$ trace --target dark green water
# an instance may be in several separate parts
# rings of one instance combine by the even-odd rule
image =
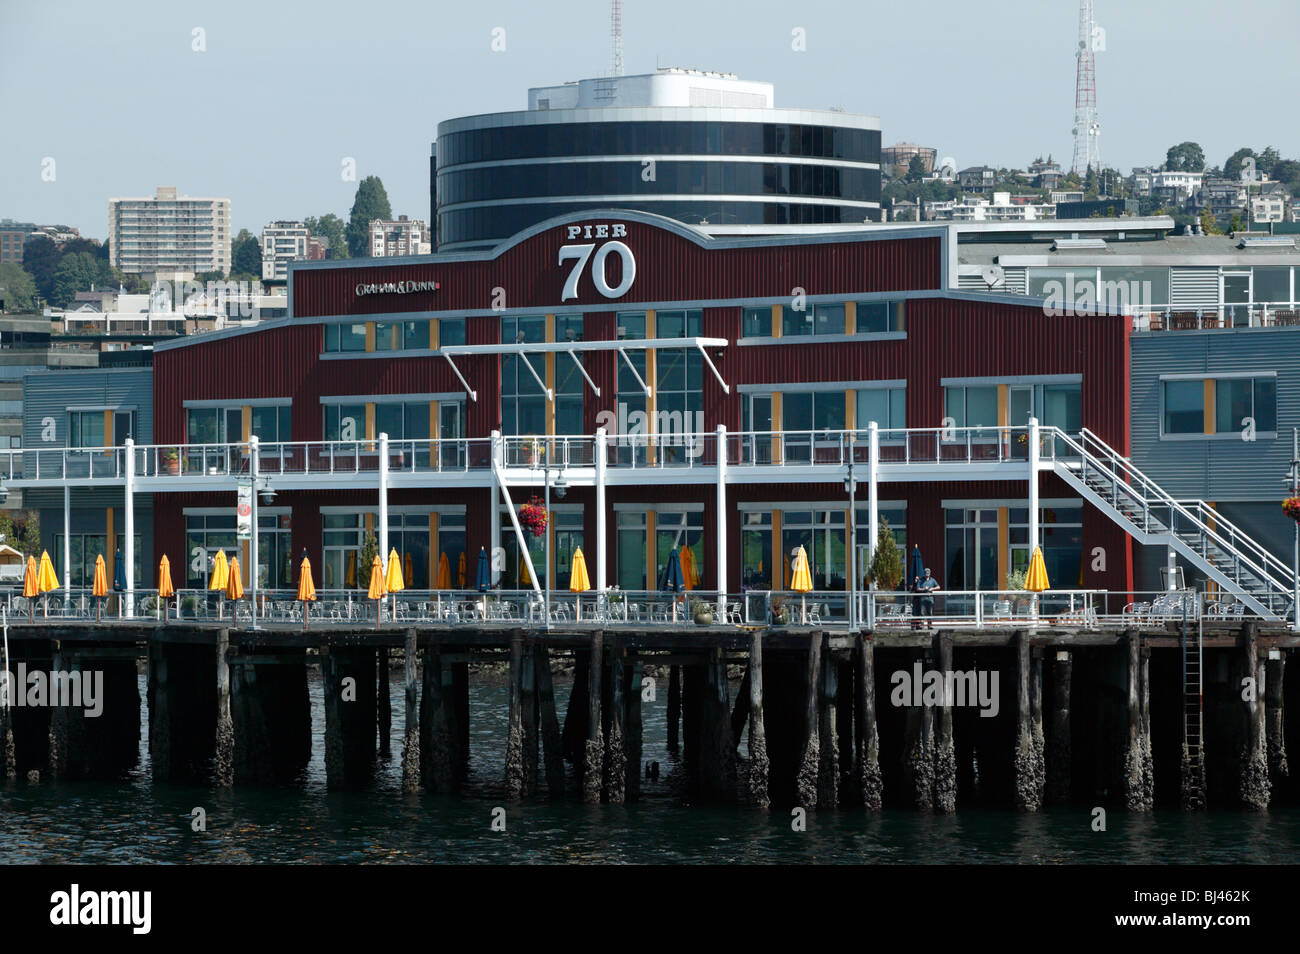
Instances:
[[[311,679],[315,756],[298,785],[272,790],[237,789],[228,794],[201,787],[152,786],[145,745],[138,768],[120,783],[23,783],[0,792],[0,861],[11,863],[479,862],[734,863],[1294,863],[1300,860],[1300,809],[1276,810],[1265,816],[1229,812],[1193,815],[1164,811],[1145,817],[1110,811],[1107,832],[1093,832],[1089,811],[1078,807],[1025,816],[1013,812],[963,811],[952,817],[930,817],[902,811],[870,816],[857,809],[809,815],[806,832],[792,832],[788,814],[682,806],[665,741],[664,704],[645,705],[645,759],[662,761],[661,780],[645,783],[641,802],[626,806],[584,806],[573,801],[508,803],[502,797],[506,705],[505,688],[474,681],[471,697],[471,784],[462,797],[404,796],[400,789],[400,743],[404,722],[400,688],[393,683],[393,758],[379,761],[374,788],[364,793],[327,793],[322,752],[323,712],[319,678]],[[207,810],[207,831],[191,831],[191,811],[198,806]],[[491,830],[492,810],[506,808],[506,832]],[[555,686],[561,713],[570,687],[566,683]]]

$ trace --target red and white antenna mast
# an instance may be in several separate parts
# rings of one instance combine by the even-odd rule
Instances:
[[[611,21],[612,63],[611,76],[622,76],[624,71],[623,62],[623,50],[621,8],[621,0],[612,0]]]
[[[1105,49],[1105,33],[1095,22],[1093,0],[1080,0],[1079,31],[1077,51],[1076,96],[1073,132],[1074,144],[1072,170],[1082,177],[1090,167],[1100,173],[1101,165],[1099,146],[1100,126],[1097,114],[1095,53]]]

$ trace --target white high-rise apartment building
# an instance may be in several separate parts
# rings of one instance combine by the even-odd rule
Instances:
[[[155,196],[148,198],[110,198],[109,203],[109,229],[110,259],[114,267],[124,272],[153,274],[163,278],[192,276],[197,273],[216,271],[228,273],[231,266],[231,204],[229,198],[197,198],[178,195],[176,187],[158,187]]]
[[[417,219],[413,221],[403,214],[396,220],[371,220],[370,225],[370,238],[371,258],[431,254],[431,240],[425,221]]]
[[[288,263],[295,260],[305,260],[308,256],[308,241],[310,234],[306,224],[298,221],[275,221],[265,226],[262,232],[262,280],[267,281],[273,280],[282,281],[287,280]]]

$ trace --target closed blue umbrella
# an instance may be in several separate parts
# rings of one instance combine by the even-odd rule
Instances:
[[[662,592],[675,593],[685,591],[685,580],[681,565],[678,551],[674,548],[670,553],[661,586]]]
[[[907,588],[911,590],[920,579],[925,579],[925,566],[921,552],[918,545],[915,544],[910,556],[908,577],[907,582]]]
[[[124,562],[120,549],[116,551],[114,581],[113,587],[116,592],[123,592],[126,588],[126,584]]]
[[[479,592],[485,592],[490,589],[491,584],[489,560],[485,548],[481,547],[478,562],[476,578],[476,587]]]

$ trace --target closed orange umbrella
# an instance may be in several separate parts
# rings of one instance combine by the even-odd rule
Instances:
[[[446,553],[442,552],[439,557],[436,586],[437,589],[451,589],[451,579],[450,564]]]
[[[696,567],[693,551],[689,546],[681,546],[680,551],[680,559],[686,591],[691,590],[698,586],[699,578]]]
[[[244,594],[239,563],[237,557],[232,557],[229,562],[228,575],[228,582],[225,592],[227,597],[236,601],[242,598]]]
[[[34,622],[34,599],[39,593],[37,565],[35,557],[28,555],[24,577],[23,592],[24,598],[28,599],[31,618]]]
[[[376,619],[378,628],[381,617],[381,609],[380,602],[387,593],[382,561],[377,553],[373,560],[368,592],[368,598],[376,601]]]
[[[458,563],[457,582],[458,588],[463,589],[466,587],[467,575],[467,566],[466,555],[463,550],[459,556]]]
[[[166,601],[175,595],[174,586],[171,578],[169,558],[165,554],[160,558],[158,577],[159,600],[163,602],[164,612],[164,618],[166,621],[168,610],[168,605]]]
[[[297,599],[303,603],[304,629],[307,628],[309,616],[307,604],[316,600],[316,592],[312,578],[310,562],[304,549],[300,567],[300,575],[297,595]]]
[[[101,619],[102,600],[107,594],[108,590],[105,561],[103,555],[97,555],[92,586],[92,596],[96,598],[97,621]]]

